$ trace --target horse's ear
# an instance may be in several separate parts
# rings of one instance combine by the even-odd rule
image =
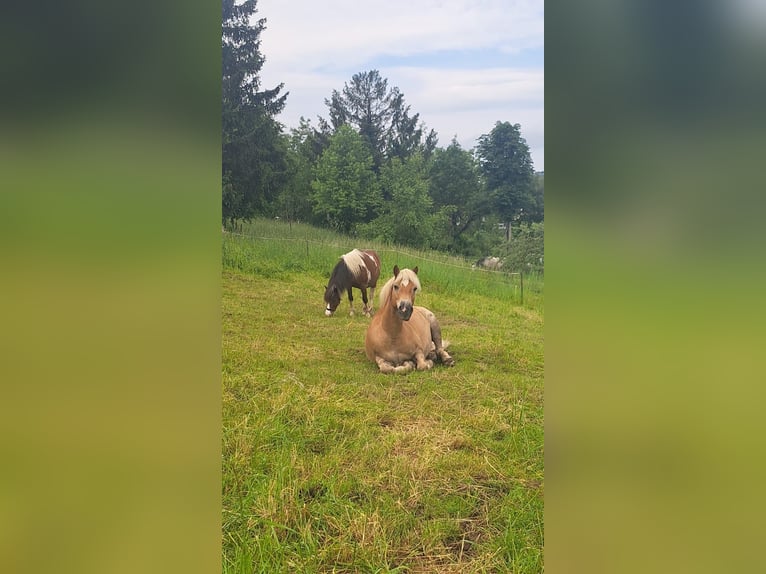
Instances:
[[[417,275],[418,273],[418,266],[416,266],[411,270]]]
[[[393,269],[394,278],[395,277],[397,277],[400,271],[398,265],[395,265]]]

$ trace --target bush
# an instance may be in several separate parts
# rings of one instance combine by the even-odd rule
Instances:
[[[506,252],[504,258],[504,269],[510,271],[534,272],[542,274],[544,270],[544,222],[539,223],[521,224],[512,229],[512,240],[505,246]]]

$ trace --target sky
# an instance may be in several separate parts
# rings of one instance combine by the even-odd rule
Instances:
[[[439,135],[439,147],[447,147],[454,136],[465,150],[473,149],[480,135],[489,133],[497,121],[521,124],[521,133],[529,146],[535,170],[544,171],[544,45],[543,0],[324,0],[259,0],[256,18],[266,18],[266,28],[261,35],[261,52],[267,60],[260,73],[261,89],[270,89],[281,83],[289,94],[285,109],[276,119],[289,129],[297,126],[301,115],[317,125],[317,115],[329,120],[329,112],[325,102],[335,90],[341,91],[356,73],[377,69],[390,87],[399,87],[412,114],[418,113],[427,130],[434,129]]]

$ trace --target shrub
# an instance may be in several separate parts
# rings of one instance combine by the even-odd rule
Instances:
[[[543,273],[544,267],[544,222],[518,225],[512,230],[512,240],[505,245],[504,268],[509,271],[517,271]]]

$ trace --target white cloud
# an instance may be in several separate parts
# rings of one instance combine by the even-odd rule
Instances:
[[[532,149],[536,169],[542,169],[544,80],[542,70],[494,68],[482,70],[403,68],[393,68],[380,72],[386,77],[397,78],[397,84],[405,95],[406,101],[428,126],[439,132],[440,146],[447,146],[455,134],[459,143],[466,149],[473,149],[479,136],[490,132],[498,120],[521,124],[522,134]]]
[[[356,66],[379,54],[404,55],[443,50],[496,47],[511,52],[543,46],[543,5],[541,0],[435,0],[414,2],[405,0],[373,1],[343,0],[311,1],[259,0],[259,16],[267,18],[267,29],[263,36],[263,49],[272,64],[280,68],[288,64],[309,68],[317,66],[342,68]]]
[[[325,101],[334,89],[341,90],[354,73],[375,68],[405,95],[405,100],[427,125],[439,133],[441,145],[447,145],[456,133],[462,146],[470,150],[480,134],[489,132],[498,120],[521,124],[523,134],[531,148],[536,169],[543,169],[543,69],[499,67],[497,61],[485,67],[476,61],[471,69],[453,68],[445,61],[437,67],[400,66],[387,68],[371,62],[386,56],[397,56],[405,63],[408,56],[429,55],[447,50],[492,50],[515,55],[543,45],[543,2],[539,0],[429,0],[416,2],[400,0],[358,2],[347,0],[308,1],[258,0],[258,18],[267,18],[267,29],[262,35],[262,51],[267,61],[261,73],[262,86],[268,89],[283,81],[290,94],[285,110],[279,119],[290,128],[297,125],[300,115],[315,120],[317,115],[328,117]]]

